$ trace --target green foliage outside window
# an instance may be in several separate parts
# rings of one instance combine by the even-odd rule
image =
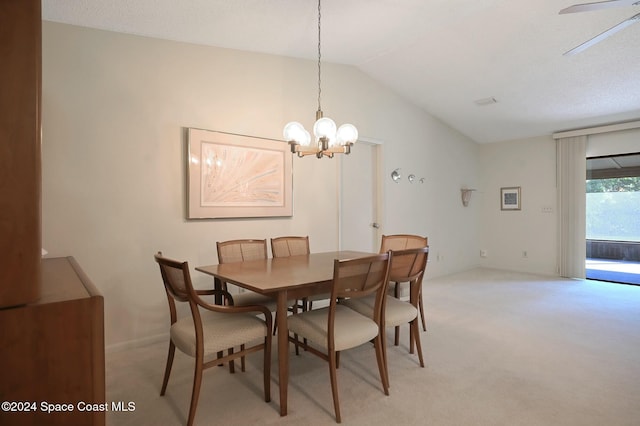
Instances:
[[[586,192],[589,193],[618,192],[636,192],[640,191],[640,177],[626,177],[622,178],[598,179],[586,180]]]
[[[597,179],[587,181],[586,212],[586,239],[640,242],[640,177]]]

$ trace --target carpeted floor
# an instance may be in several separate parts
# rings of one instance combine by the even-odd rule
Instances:
[[[378,378],[373,347],[368,345],[343,353],[338,376],[343,423],[355,425],[564,425],[589,426],[640,425],[640,287],[619,285],[587,280],[569,280],[484,269],[478,269],[436,279],[427,279],[423,287],[428,330],[422,337],[426,368],[419,368],[416,357],[408,354],[407,327],[403,328],[401,346],[389,346],[390,396],[384,396]],[[277,377],[277,360],[274,353],[272,376],[272,403],[265,403],[262,398],[260,353],[251,356],[245,373],[229,374],[227,369],[215,368],[205,371],[196,421],[199,425],[335,425],[327,363],[310,354],[294,355],[291,348],[288,417],[279,417]],[[159,393],[166,358],[167,341],[107,355],[107,401],[134,401],[135,411],[107,414],[107,425],[178,425],[186,423],[192,382],[192,360],[178,351],[166,396],[160,398]]]

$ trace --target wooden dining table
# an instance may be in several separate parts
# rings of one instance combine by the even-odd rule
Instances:
[[[221,288],[223,281],[262,294],[270,296],[277,300],[277,340],[279,379],[280,416],[287,416],[287,400],[289,369],[289,349],[287,315],[289,300],[300,299],[316,294],[326,293],[330,292],[335,259],[343,260],[369,256],[376,254],[356,251],[334,251],[286,257],[272,258],[257,260],[195,267],[197,271],[213,276],[216,288]]]

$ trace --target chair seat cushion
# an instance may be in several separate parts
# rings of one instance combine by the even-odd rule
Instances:
[[[417,317],[417,310],[414,306],[407,302],[403,301],[391,296],[387,296],[385,310],[385,325],[388,327],[393,327],[408,323]],[[345,300],[342,304],[367,317],[373,317],[373,309],[375,302],[375,296],[368,296],[363,298]]]
[[[330,299],[331,295],[330,293],[323,293],[319,294],[315,294],[307,297],[307,300],[310,301],[315,301],[326,300]]]
[[[335,315],[335,350],[339,351],[358,346],[375,338],[379,332],[378,326],[372,319],[368,318],[345,306],[337,305]],[[289,331],[309,340],[319,345],[325,349],[328,349],[328,321],[329,307],[308,311],[294,315],[288,316],[288,325]]]
[[[250,314],[229,314],[206,311],[201,313],[205,356],[259,339],[263,339],[269,332],[264,321],[257,316]],[[196,351],[195,329],[192,317],[188,316],[180,319],[170,327],[170,337],[176,347],[186,354],[195,357]]]
[[[232,295],[234,301],[234,305],[238,306],[259,305],[267,307],[268,311],[275,312],[277,309],[277,301],[273,298],[251,291],[247,291],[242,293]]]

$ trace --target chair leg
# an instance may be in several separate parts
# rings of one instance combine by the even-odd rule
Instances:
[[[195,365],[194,380],[191,400],[188,418],[187,426],[193,425],[197,407],[201,385],[202,377],[203,365],[203,361],[201,357],[195,356]]]
[[[414,340],[416,345],[417,349],[420,365],[424,369],[424,364],[422,351],[420,337],[420,332],[418,322],[416,317],[410,324],[410,338],[413,344]]]
[[[389,395],[389,386],[388,371],[386,359],[386,354],[383,336],[379,335],[374,342],[379,372],[385,395]]]
[[[295,343],[295,353],[297,357],[299,355],[299,352],[298,335],[294,333]],[[299,300],[297,299],[296,299],[294,304],[292,307],[292,314],[295,315],[298,313],[298,304]],[[305,338],[305,342],[306,344],[306,340]]]
[[[396,325],[395,329],[394,344],[395,346],[399,346],[400,332],[400,327]],[[400,291],[401,293],[400,283],[396,282],[395,284],[394,291],[394,295],[398,300],[400,297]]]
[[[165,393],[169,378],[175,353],[175,346],[172,341],[170,341],[164,377],[160,395],[162,396],[166,394]]]
[[[419,295],[419,307],[422,324],[423,329],[426,333],[427,329],[426,326],[426,322],[424,312],[423,300],[422,295],[422,291],[420,288]]]
[[[295,348],[295,352],[296,356],[299,356],[299,344],[298,335],[294,333],[295,345],[294,343]],[[305,343],[306,345],[306,340]]]
[[[271,400],[270,380],[271,374],[271,338],[265,337],[264,359],[263,372],[265,402],[270,402]]]
[[[341,416],[340,412],[338,392],[337,383],[337,376],[336,372],[337,366],[337,353],[334,351],[330,351],[329,356],[329,360],[330,378],[333,398],[334,408],[337,423],[341,423]]]
[[[229,369],[231,374],[234,374],[235,372],[235,362],[233,359],[229,361]],[[233,347],[228,349],[228,354],[231,355],[234,353]]]
[[[387,340],[383,341],[382,351],[383,365],[384,363],[386,382],[387,380],[387,386],[390,387],[390,383],[388,374],[388,370],[387,353],[386,341]],[[377,351],[375,339],[373,341],[374,345],[374,349]]]
[[[245,372],[245,356],[242,356],[241,359],[241,371],[244,372]],[[241,351],[243,351],[245,350],[245,346],[243,343],[241,346]]]
[[[409,322],[410,342],[409,352],[410,354],[414,354],[415,350],[415,342],[413,336],[412,337],[413,329],[412,322]],[[417,322],[417,317],[413,320],[416,320]]]

